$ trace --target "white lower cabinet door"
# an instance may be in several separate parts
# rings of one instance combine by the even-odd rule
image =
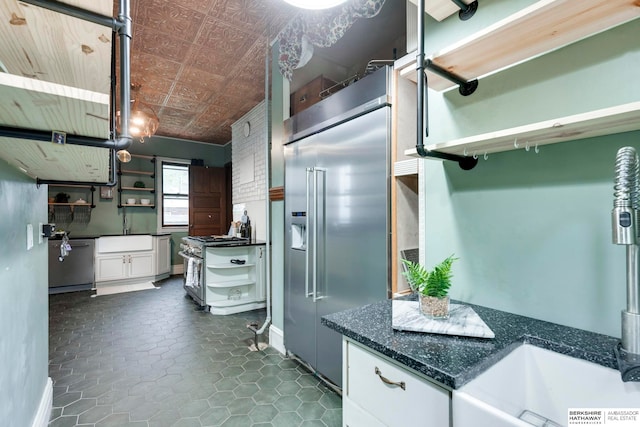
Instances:
[[[156,260],[156,270],[155,274],[160,275],[170,273],[171,269],[170,236],[160,236],[155,238],[156,246],[155,244]]]
[[[450,427],[450,408],[451,394],[449,390],[427,380],[389,360],[350,341],[344,347],[347,354],[343,356],[343,361],[346,365],[347,380],[343,382],[343,394],[352,403],[385,426],[409,427],[413,426],[436,427]],[[352,421],[356,425],[358,415],[353,413],[351,406],[347,405],[343,409],[345,424]]]
[[[128,266],[126,256],[119,254],[121,255],[102,256],[96,257],[95,262],[96,270],[96,274],[95,278],[96,282],[115,280],[126,278],[128,271]]]
[[[96,282],[99,282],[154,276],[154,254],[151,252],[141,252],[139,253],[131,253],[102,256],[97,256],[95,260],[96,266]]]
[[[141,253],[137,254],[131,254],[127,256],[129,265],[129,277],[132,278],[148,276],[151,276],[155,274],[154,269],[153,260],[153,253]]]

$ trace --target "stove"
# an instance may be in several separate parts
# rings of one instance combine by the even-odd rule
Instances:
[[[191,236],[183,237],[180,246],[179,255],[184,258],[184,281],[183,286],[188,295],[203,309],[207,311],[208,307],[205,302],[205,279],[204,281],[205,270],[203,267],[206,247],[238,246],[251,244],[250,238],[246,238],[231,236],[211,236]]]

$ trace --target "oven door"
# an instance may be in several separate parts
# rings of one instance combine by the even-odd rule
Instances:
[[[193,300],[201,306],[206,306],[205,296],[204,279],[203,259],[199,257],[187,254],[181,251],[178,254],[183,257],[183,264],[184,268],[183,279],[183,287],[187,293],[187,294],[191,296]]]

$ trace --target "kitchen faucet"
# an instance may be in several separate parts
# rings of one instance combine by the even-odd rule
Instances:
[[[639,260],[640,226],[639,222],[640,216],[640,162],[636,150],[632,147],[623,147],[617,152],[615,166],[614,201],[614,207],[612,211],[612,232],[613,244],[626,245],[627,273],[627,307],[621,314],[621,342],[614,348],[623,381],[640,381],[640,311]]]

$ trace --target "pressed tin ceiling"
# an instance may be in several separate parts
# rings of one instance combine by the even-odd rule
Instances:
[[[231,125],[265,99],[265,59],[271,43],[283,27],[301,11],[280,0],[132,0],[130,4],[133,23],[131,58],[131,82],[141,85],[141,100],[153,108],[159,117],[160,125],[156,135],[215,144],[227,144],[231,139]],[[50,143],[47,133],[53,131],[108,141],[109,135],[111,32],[108,28],[18,0],[0,0],[0,129],[0,157],[31,176],[46,181],[103,182],[108,180],[109,148],[61,146]],[[386,8],[374,18],[359,20],[337,44],[316,53],[339,67],[344,60],[352,62],[379,58],[376,51],[397,37],[397,29],[404,30],[404,0],[388,0]],[[65,3],[106,15],[117,13],[118,2],[110,0],[61,0]],[[310,81],[321,72],[308,65],[304,69],[309,74],[290,87]],[[15,138],[11,128],[22,129],[20,140]]]
[[[270,44],[286,24],[299,13],[305,13],[281,0],[131,0],[133,27],[131,62],[131,81],[142,85],[141,100],[151,106],[159,117],[160,125],[156,135],[224,145],[231,141],[231,124],[237,121],[265,98],[265,60]],[[405,31],[405,0],[387,0],[387,4],[376,18],[357,21],[341,41],[331,48],[317,49],[317,54],[334,63],[344,66],[341,62],[376,59],[379,48],[393,41]]]
[[[142,84],[141,100],[153,108],[161,121],[156,135],[226,145],[231,139],[231,125],[265,98],[265,59],[269,45],[283,27],[299,10],[280,0],[131,0],[133,27],[131,62],[131,82]]]

